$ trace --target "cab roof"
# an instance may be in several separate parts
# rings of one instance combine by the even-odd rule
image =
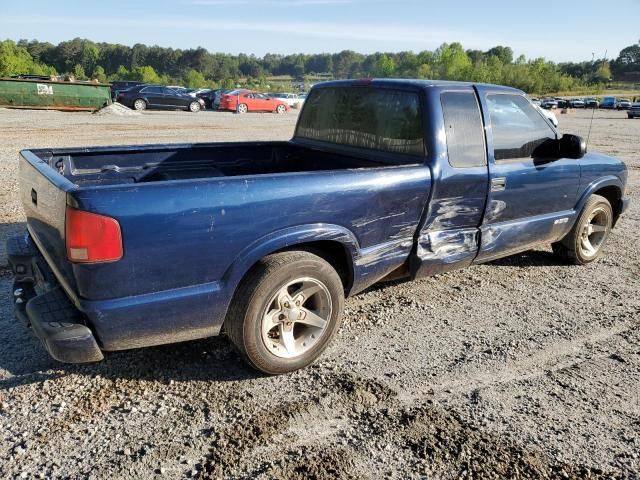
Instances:
[[[356,86],[365,86],[369,85],[374,86],[401,87],[417,87],[422,88],[441,87],[466,86],[478,86],[489,87],[493,90],[496,90],[520,94],[524,94],[524,91],[511,87],[499,85],[470,82],[453,81],[443,80],[437,80],[399,79],[351,79],[349,80],[337,80],[318,83],[313,88]]]

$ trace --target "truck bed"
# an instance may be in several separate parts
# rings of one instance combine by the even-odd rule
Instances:
[[[292,142],[258,142],[254,143],[227,143],[184,145],[158,145],[130,147],[101,147],[86,149],[33,150],[36,155],[74,184],[80,186],[126,184],[177,180],[303,172],[308,171],[351,169],[384,166],[384,160],[378,163],[371,160],[298,145]]]
[[[218,334],[232,295],[247,269],[271,249],[277,250],[298,243],[327,242],[340,246],[336,253],[352,259],[354,272],[348,290],[358,292],[406,263],[414,244],[414,237],[431,185],[430,169],[419,163],[402,164],[391,154],[341,152],[293,141],[180,145],[164,145],[38,150],[21,151],[20,173],[21,193],[31,239],[74,305],[85,315],[104,351],[183,340]],[[67,260],[65,214],[71,208],[115,218],[121,228],[124,253],[120,261],[99,263],[73,263]]]

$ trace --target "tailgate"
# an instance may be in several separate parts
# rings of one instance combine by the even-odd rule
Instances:
[[[20,152],[19,167],[19,177],[21,201],[27,220],[27,226],[33,240],[60,282],[69,294],[76,291],[71,262],[67,262],[65,242],[65,219],[67,200],[67,192],[78,188],[52,166],[54,156],[52,150],[24,150]]]

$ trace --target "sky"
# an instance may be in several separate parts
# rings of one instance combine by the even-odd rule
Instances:
[[[523,54],[529,58],[542,57],[556,62],[590,60],[594,58],[615,58],[621,49],[639,41],[640,0],[618,0],[611,2],[588,0],[438,0],[180,0],[102,0],[0,0],[0,39],[35,39],[55,43],[77,37],[129,45],[139,43],[184,49],[202,46],[212,52],[255,54],[262,57],[265,53],[334,53],[347,49],[364,53],[433,50],[444,42],[461,42],[464,48],[486,50],[495,45],[511,46],[516,55]]]

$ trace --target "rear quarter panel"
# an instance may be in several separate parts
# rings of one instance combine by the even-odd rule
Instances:
[[[303,240],[322,240],[323,225],[342,229],[351,235],[354,252],[355,278],[370,277],[370,284],[406,260],[412,246],[413,236],[430,189],[430,171],[426,166],[411,166],[285,174],[261,176],[161,182],[122,187],[98,187],[76,190],[69,199],[74,207],[111,216],[119,221],[122,229],[124,248],[124,258],[115,264],[73,265],[79,296],[93,300],[118,298],[215,282],[225,282],[225,288],[234,289],[244,269],[231,269],[232,265],[243,256],[243,263],[249,266],[261,257],[253,258],[247,252],[255,251],[264,254],[257,246],[268,240],[275,250]],[[301,240],[290,234],[292,229],[307,232]],[[274,236],[283,240],[273,242]]]

